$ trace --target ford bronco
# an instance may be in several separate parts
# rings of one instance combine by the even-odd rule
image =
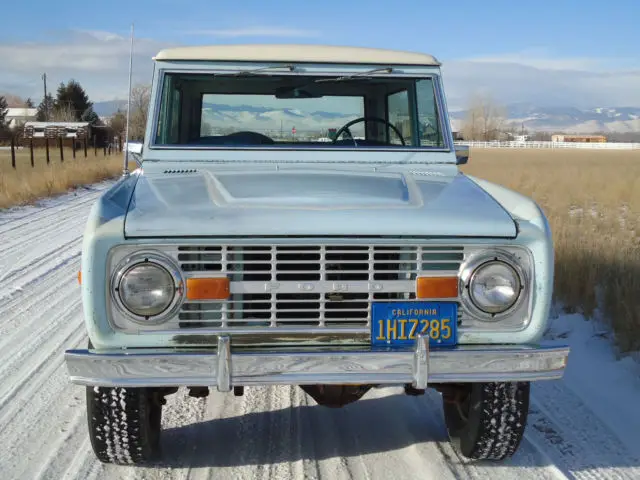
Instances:
[[[194,397],[209,395],[209,388],[242,396],[247,386],[298,385],[323,408],[339,407],[357,400],[373,388],[399,387],[408,395],[422,395],[427,388],[440,392],[448,435],[460,454],[471,459],[506,459],[517,450],[525,429],[531,382],[562,378],[570,348],[543,342],[552,296],[554,256],[549,224],[537,203],[518,193],[461,172],[458,165],[468,160],[468,149],[454,145],[439,63],[432,55],[379,49],[302,45],[228,45],[169,48],[156,55],[148,120],[137,169],[126,173],[93,206],[86,225],[81,260],[81,290],[89,346],[64,353],[71,382],[86,386],[88,427],[93,450],[100,461],[121,464],[145,462],[159,455],[162,411],[166,396],[184,388]]]

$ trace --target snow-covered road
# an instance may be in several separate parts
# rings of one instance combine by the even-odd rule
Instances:
[[[166,463],[153,469],[106,466],[96,461],[91,451],[86,426],[84,388],[68,383],[63,362],[63,350],[86,345],[77,280],[82,234],[89,207],[108,183],[53,200],[41,207],[24,208],[0,214],[0,479],[176,478],[283,479],[287,478],[360,479],[441,479],[466,478],[523,480],[561,478],[594,479],[640,479],[640,367],[630,359],[615,361],[608,339],[577,315],[556,318],[550,335],[565,338],[573,348],[564,380],[535,384],[526,438],[517,454],[504,464],[470,463],[458,457],[447,442],[439,395],[433,391],[422,397],[406,397],[397,389],[372,390],[361,400],[338,411],[318,406],[298,388],[283,387],[247,389],[244,397],[215,393],[205,399],[188,398],[184,390],[168,398],[163,420]]]

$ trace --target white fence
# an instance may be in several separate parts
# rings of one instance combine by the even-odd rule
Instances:
[[[581,143],[575,142],[561,142],[539,141],[528,141],[524,142],[508,141],[505,142],[493,141],[484,142],[480,141],[455,141],[455,145],[467,146],[477,148],[536,148],[540,149],[549,148],[572,148],[593,149],[616,150],[629,150],[640,149],[640,143],[616,143],[612,142],[600,143],[591,143],[585,142]]]

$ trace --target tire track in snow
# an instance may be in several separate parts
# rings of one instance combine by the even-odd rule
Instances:
[[[80,296],[75,273],[79,266],[80,242],[88,211],[101,191],[94,191],[75,198],[70,194],[40,212],[32,210],[22,216],[16,211],[0,214],[0,233],[3,239],[0,249],[0,263],[4,280],[0,285],[0,449],[3,453],[0,463],[3,478],[59,478],[83,441],[87,439],[83,389],[68,382],[63,362],[63,350],[86,343],[81,312]],[[88,472],[95,468],[96,462],[92,457]]]

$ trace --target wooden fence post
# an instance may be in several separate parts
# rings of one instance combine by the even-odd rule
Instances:
[[[87,132],[85,128],[86,127],[81,127],[77,129],[76,135],[76,139],[80,140],[81,141],[83,146],[84,146],[84,155],[86,159],[86,144]]]
[[[61,126],[57,128],[57,132],[59,141],[60,155],[61,159],[61,163],[64,162],[64,146],[63,141],[65,137],[66,139],[66,128],[62,126]]]
[[[46,141],[47,159],[47,164],[50,164],[49,141],[51,139],[56,140],[58,137],[58,130],[56,126],[54,125],[50,125],[46,127],[45,126],[44,133]],[[55,142],[54,144],[54,149],[55,147]]]
[[[11,139],[11,153],[12,165],[13,169],[16,169],[16,164],[15,145],[15,138],[12,134]]]
[[[46,156],[46,160],[48,166],[50,163],[50,157],[49,142],[49,138],[45,137],[45,142]]]
[[[23,138],[29,140],[30,157],[31,167],[33,168],[35,167],[34,158],[34,150],[33,143],[34,131],[34,127],[31,125],[29,125],[24,128],[23,134]]]

